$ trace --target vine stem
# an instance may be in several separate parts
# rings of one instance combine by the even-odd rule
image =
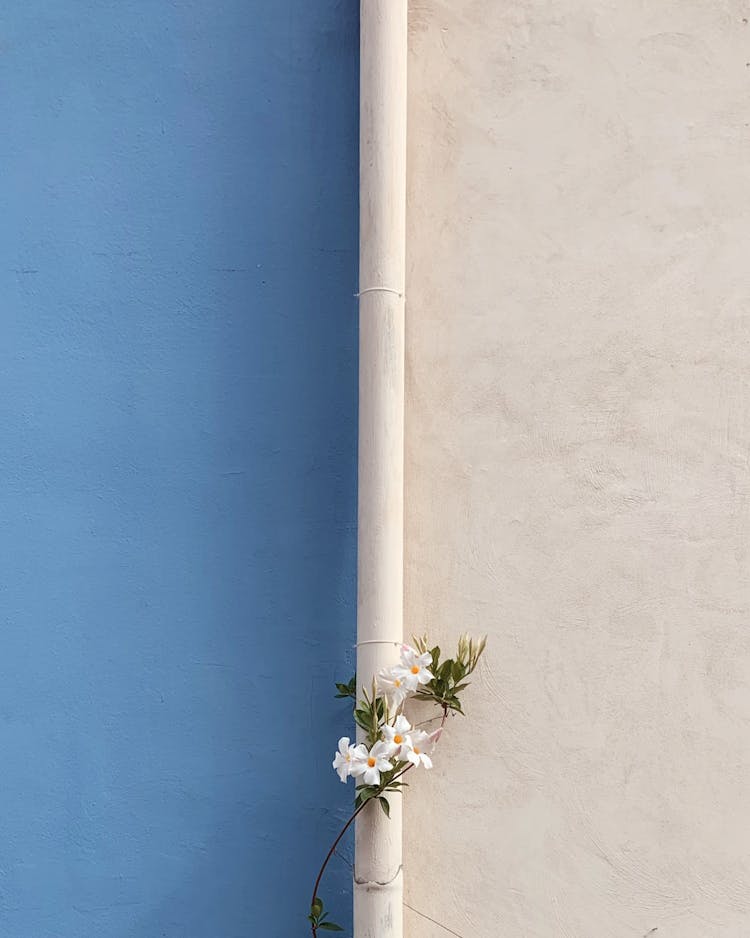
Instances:
[[[315,903],[322,878],[329,863],[342,839],[353,823],[370,801],[374,801],[382,794],[386,787],[396,781],[416,766],[411,763],[386,784],[381,786],[377,793],[362,803],[348,819],[337,836],[329,850],[321,866],[314,885],[311,901],[311,909]],[[440,729],[444,728],[448,713],[448,707],[444,705]],[[318,938],[318,927],[313,922],[311,926],[313,938]]]

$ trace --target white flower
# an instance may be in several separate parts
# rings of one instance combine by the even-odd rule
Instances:
[[[432,661],[432,655],[428,652],[420,655],[415,649],[408,645],[401,645],[401,665],[392,669],[394,677],[401,680],[412,692],[417,690],[419,686],[429,683],[434,677],[428,667]]]
[[[414,730],[406,739],[405,744],[401,750],[401,756],[418,768],[420,764],[427,769],[431,769],[433,764],[429,754],[433,751],[435,742],[439,735],[440,730],[435,734],[429,734],[420,730]]]
[[[350,775],[352,766],[356,757],[366,758],[367,754],[366,748],[362,745],[358,746],[350,745],[350,739],[347,737],[342,737],[339,741],[338,746],[338,750],[335,756],[332,766],[338,774],[341,781],[345,783]]]
[[[390,754],[388,743],[379,740],[368,753],[365,747],[361,745],[355,748],[362,751],[353,755],[350,773],[355,778],[363,778],[365,785],[379,786],[381,779],[380,773],[390,771],[393,767],[392,763],[387,759]]]
[[[408,734],[412,732],[412,727],[408,720],[403,715],[399,715],[396,720],[393,726],[387,725],[383,726],[383,734],[385,738],[385,742],[389,745],[390,749],[389,755],[400,757],[399,756],[408,738]]]
[[[398,708],[409,695],[411,691],[407,685],[402,673],[403,669],[398,667],[383,669],[379,672],[377,679],[378,688],[388,699],[392,707]]]

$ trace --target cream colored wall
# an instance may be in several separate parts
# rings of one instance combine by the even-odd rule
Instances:
[[[406,623],[451,638],[464,628],[491,635],[487,664],[467,699],[469,720],[452,722],[433,773],[413,780],[406,811],[406,902],[466,938],[643,938],[739,938],[750,936],[750,229],[750,33],[747,5],[729,0],[414,0],[411,10],[407,331]],[[407,908],[407,938],[439,938],[450,933]]]

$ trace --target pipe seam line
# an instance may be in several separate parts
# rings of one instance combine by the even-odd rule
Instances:
[[[403,291],[399,291],[394,288],[386,287],[369,287],[353,295],[356,298],[360,298],[366,294],[381,292],[392,294],[401,299],[405,298],[405,295]]]
[[[359,879],[355,873],[354,880],[356,884],[368,887],[386,887],[392,884],[399,876],[403,871],[403,865],[401,863],[391,879],[384,881],[375,881],[363,879]]]

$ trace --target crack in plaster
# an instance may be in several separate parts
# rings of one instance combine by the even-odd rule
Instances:
[[[405,902],[404,901],[404,906],[416,914],[436,925],[448,933],[455,936],[458,938],[464,938],[459,933],[454,931],[450,928],[442,923],[434,919]]]

